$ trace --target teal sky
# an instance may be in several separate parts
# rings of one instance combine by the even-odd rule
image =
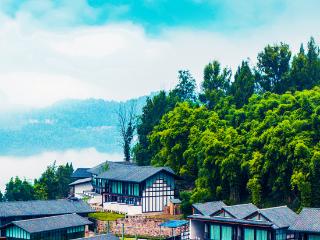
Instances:
[[[5,0],[1,5],[1,10],[8,16],[14,18],[21,14],[29,14],[40,21],[48,27],[74,27],[86,25],[91,26],[98,26],[116,22],[129,22],[143,26],[147,32],[156,33],[160,31],[164,28],[180,27],[219,31],[226,32],[235,30],[239,28],[255,28],[264,25],[270,24],[278,18],[287,9],[289,4],[294,1],[273,0],[259,1],[255,0],[237,1],[225,0],[227,1],[215,0],[84,0],[44,0],[40,1],[20,0]],[[316,0],[312,4],[319,5]]]
[[[155,91],[173,88],[177,81],[177,72],[181,69],[189,69],[200,85],[203,69],[209,61],[218,60],[225,66],[235,69],[243,59],[249,59],[252,68],[255,64],[257,54],[268,44],[285,42],[289,44],[293,52],[297,51],[301,43],[306,43],[312,35],[319,44],[320,0],[145,0],[0,0],[0,108],[27,107],[37,107],[46,106],[67,98],[75,98],[79,99],[96,98],[123,100],[148,94]]]

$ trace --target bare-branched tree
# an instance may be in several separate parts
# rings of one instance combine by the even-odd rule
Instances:
[[[136,127],[136,102],[132,101],[130,105],[120,104],[120,105],[117,112],[118,118],[119,128],[121,139],[121,143],[123,150],[125,161],[129,162],[131,158],[131,147]]]

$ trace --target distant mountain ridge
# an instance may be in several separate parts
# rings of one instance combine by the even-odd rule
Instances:
[[[0,155],[15,155],[20,156],[31,155],[46,151],[61,151],[69,149],[77,149],[93,147],[102,152],[114,153],[121,152],[121,148],[119,142],[119,135],[117,126],[118,122],[116,113],[121,103],[127,106],[131,105],[132,101],[135,101],[137,114],[140,114],[148,96],[144,96],[136,99],[132,99],[124,102],[108,101],[100,99],[74,100],[63,100],[45,108],[14,112],[4,112],[0,113]]]

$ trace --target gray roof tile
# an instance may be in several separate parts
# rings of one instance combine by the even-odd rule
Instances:
[[[193,207],[197,210],[203,215],[205,216],[209,216],[218,211],[222,208],[222,207],[227,206],[224,202],[220,201],[212,201],[214,202],[199,203],[193,204]]]
[[[281,206],[279,207],[267,208],[258,210],[259,213],[263,216],[269,220],[273,223],[273,228],[288,228],[296,219],[298,215],[296,213],[286,206]]]
[[[75,170],[71,176],[73,178],[86,178],[91,177],[92,174],[89,172],[87,171],[91,168],[79,168]]]
[[[91,173],[96,174],[98,178],[113,180],[120,181],[137,182],[138,183],[143,181],[159,172],[164,171],[170,174],[175,175],[174,171],[171,168],[167,167],[140,166],[131,163],[117,162],[111,162],[109,161],[99,165],[89,170]],[[104,166],[107,162],[108,166],[108,170],[104,170]]]
[[[34,233],[54,230],[80,226],[89,225],[93,223],[90,221],[76,214],[69,214],[65,215],[61,215],[49,217],[40,218],[25,220],[17,221],[13,221],[11,224],[15,225],[21,228],[30,233]]]
[[[303,209],[289,229],[295,231],[309,232],[320,233],[320,208],[303,208]]]
[[[254,204],[250,203],[246,204],[240,204],[236,205],[228,206],[223,207],[223,209],[229,213],[233,216],[238,219],[242,219],[249,215],[258,210],[258,209]]]
[[[83,201],[79,200],[75,201],[73,200],[61,199],[59,200],[46,200],[26,201],[4,202],[0,202],[0,217],[21,216],[40,216],[53,215],[75,213],[89,213],[94,211],[88,204]]]

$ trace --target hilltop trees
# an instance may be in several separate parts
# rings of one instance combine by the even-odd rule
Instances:
[[[230,88],[231,70],[227,68],[220,69],[222,68],[219,62],[215,60],[204,67],[204,74],[203,81],[201,86],[202,88],[202,92],[199,96],[199,98],[209,109],[213,109],[217,105],[221,98],[226,96],[229,92]]]
[[[255,72],[256,76],[256,81],[258,85],[260,91],[264,92],[283,93],[287,90],[290,85],[288,77],[290,66],[291,52],[287,44],[282,43],[279,45],[272,45],[274,46],[269,45],[265,47],[263,51],[258,54],[257,60],[257,64]]]
[[[243,61],[235,73],[233,81],[230,69],[221,67],[219,61],[213,61],[205,66],[201,88],[197,101],[193,94],[184,94],[185,98],[178,97],[182,91],[173,90],[168,93],[162,92],[156,97],[148,101],[141,117],[137,148],[139,151],[135,152],[136,160],[139,164],[139,152],[147,155],[153,165],[172,167],[183,179],[185,188],[181,196],[185,208],[193,202],[223,199],[231,204],[250,200],[260,206],[269,206],[281,204],[287,204],[296,209],[306,206],[320,206],[320,144],[320,88],[315,86],[320,85],[320,65],[319,48],[311,37],[306,50],[302,46],[297,54],[293,55],[287,44],[283,43],[267,46],[258,54],[256,66],[250,67],[249,61]],[[150,164],[149,159],[143,159],[142,164]]]
[[[254,92],[255,84],[255,79],[254,74],[253,74],[247,61],[243,61],[237,70],[234,77],[234,81],[232,82],[230,92],[234,99],[234,102],[237,108],[239,108],[248,103],[249,98],[251,97]]]
[[[20,178],[16,177],[10,179],[9,183],[6,184],[6,186],[5,199],[8,201],[15,201],[30,200],[34,200],[34,191],[33,187],[26,179],[22,180]]]
[[[11,178],[8,184],[6,184],[6,189],[2,200],[11,201],[22,201],[33,200],[37,199],[40,200],[55,199],[64,198],[68,197],[69,193],[69,185],[71,182],[71,176],[73,172],[72,164],[67,163],[66,165],[61,165],[57,167],[55,163],[47,167],[46,171],[43,173],[39,179],[35,179],[33,184],[25,179],[21,180],[19,177]]]

